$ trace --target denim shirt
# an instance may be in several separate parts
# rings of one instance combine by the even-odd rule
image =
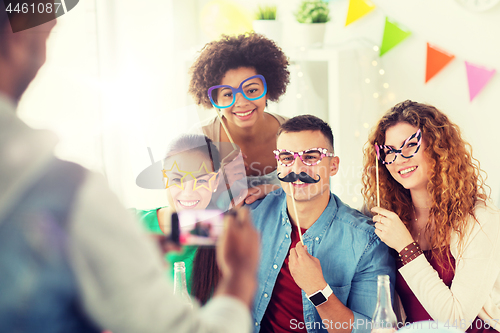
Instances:
[[[348,323],[353,333],[370,331],[370,323],[377,301],[377,276],[385,274],[390,276],[392,293],[395,280],[395,260],[389,253],[389,248],[374,234],[374,227],[367,223],[368,218],[358,211],[347,206],[335,195],[331,193],[328,205],[316,222],[303,234],[303,240],[310,254],[320,260],[323,275],[336,297],[353,312],[354,322]],[[258,279],[259,284],[256,294],[252,313],[255,327],[255,332],[259,332],[262,319],[269,303],[278,275],[286,257],[288,256],[291,243],[291,224],[287,212],[286,194],[280,189],[266,196],[265,198],[250,205],[252,212],[254,224],[261,234],[261,244],[262,248]],[[326,332],[328,327],[336,324],[322,319],[302,289],[302,296],[304,323],[298,323],[298,319],[291,318],[291,328],[304,324],[308,332]]]

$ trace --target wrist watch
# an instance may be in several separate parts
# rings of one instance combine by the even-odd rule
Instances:
[[[322,290],[317,291],[312,294],[307,296],[312,303],[316,307],[326,302],[327,302],[328,298],[333,294],[332,290],[328,284],[327,284],[325,288]]]

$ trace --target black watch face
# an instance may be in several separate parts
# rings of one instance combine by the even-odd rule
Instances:
[[[309,298],[314,305],[317,306],[327,301],[327,300],[323,294],[324,293],[319,292],[319,293],[314,294],[309,297]]]

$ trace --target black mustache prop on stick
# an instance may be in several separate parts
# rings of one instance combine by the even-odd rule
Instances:
[[[297,174],[293,171],[283,177],[279,177],[279,173],[277,177],[280,181],[287,182],[294,182],[298,180],[299,180],[305,183],[316,183],[320,181],[320,177],[318,174],[318,179],[316,180],[304,172],[300,172],[300,174]]]
[[[283,177],[277,176],[278,179],[284,182],[288,182],[289,184],[290,192],[292,200],[292,203],[295,214],[296,221],[298,229],[300,240],[304,246],[300,223],[297,211],[294,195],[294,189],[291,183],[299,180],[305,183],[318,183],[321,178],[318,174],[318,179],[316,180],[303,171],[297,174],[293,171]]]

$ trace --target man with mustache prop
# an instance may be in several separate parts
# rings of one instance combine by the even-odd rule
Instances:
[[[367,217],[343,203],[336,195],[330,192],[330,177],[338,173],[339,159],[333,152],[333,136],[330,126],[322,120],[312,115],[302,115],[293,118],[282,124],[278,133],[276,156],[278,167],[277,172],[283,188],[269,194],[265,198],[250,205],[255,226],[261,233],[262,252],[258,276],[258,287],[253,308],[254,332],[370,332],[371,319],[377,300],[377,276],[387,274],[393,283],[395,276],[394,260],[389,254],[389,249],[375,234]]]

